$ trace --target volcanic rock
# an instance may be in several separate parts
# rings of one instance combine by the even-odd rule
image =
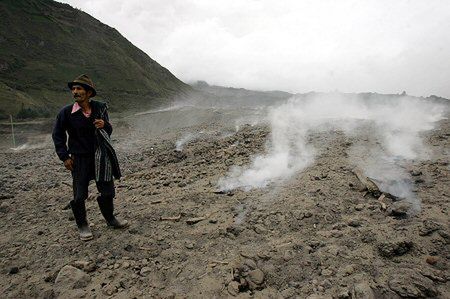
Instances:
[[[228,284],[227,289],[227,291],[233,296],[237,296],[239,292],[239,286],[240,284],[236,281],[232,281]]]
[[[249,269],[253,270],[257,268],[257,266],[255,262],[251,259],[247,259],[244,261],[244,265],[248,266],[249,268]]]
[[[435,256],[429,256],[426,258],[426,262],[431,265],[433,265],[437,263],[439,259],[439,257]]]
[[[87,273],[88,273],[92,272],[96,270],[96,266],[94,262],[90,261],[76,261],[72,263],[73,266],[86,272]]]
[[[10,209],[10,205],[8,203],[4,202],[3,201],[0,205],[0,212],[3,213],[7,213]]]
[[[408,214],[408,212],[411,208],[411,203],[410,203],[403,200],[402,201],[398,201],[393,203],[387,210],[388,215],[390,216],[402,218],[407,216]]]
[[[140,271],[140,275],[143,276],[144,276],[152,271],[153,270],[149,267],[143,267]]]
[[[309,295],[306,299],[332,299],[332,297],[328,295],[324,295],[312,294],[313,295]]]
[[[438,230],[442,229],[442,225],[432,220],[428,219],[427,219],[423,221],[423,224],[421,228],[420,227],[419,235],[422,236],[427,236]]]
[[[414,298],[435,297],[439,294],[438,293],[433,283],[433,281],[419,274],[415,271],[408,269],[403,269],[391,277],[389,281],[389,285],[390,289],[394,291],[402,297]]]
[[[360,227],[362,224],[364,222],[360,219],[350,219],[347,224],[349,225],[347,226],[356,227]]]
[[[115,293],[117,292],[117,287],[111,284],[106,284],[102,289],[102,293],[107,296],[111,296]]]
[[[353,286],[351,294],[351,298],[360,299],[375,299],[375,296],[371,288],[368,283],[364,282],[362,282]]]
[[[412,169],[410,172],[412,176],[418,176],[422,175],[422,171],[418,169]]]
[[[248,274],[248,279],[252,282],[258,285],[262,284],[264,280],[265,276],[263,272],[259,269],[257,269],[250,271]]]
[[[186,220],[186,222],[188,225],[192,225],[197,223],[206,219],[205,217],[196,217],[194,218],[190,218]]]
[[[19,268],[17,267],[11,267],[8,273],[11,274],[17,274],[19,272]]]
[[[81,270],[69,265],[66,265],[61,269],[56,278],[55,283],[55,287],[58,289],[74,289],[83,288],[87,286],[91,280],[90,276]]]
[[[384,257],[391,258],[391,257],[404,255],[412,249],[414,245],[412,241],[401,240],[397,240],[395,241],[390,241],[381,243],[377,246],[379,254]]]

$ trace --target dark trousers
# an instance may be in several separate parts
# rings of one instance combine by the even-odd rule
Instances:
[[[74,202],[77,204],[82,204],[87,199],[88,195],[88,190],[89,182],[95,178],[95,157],[93,153],[91,154],[85,154],[73,155],[72,158],[74,162],[73,167],[72,175],[73,181],[73,188]],[[98,199],[100,201],[111,201],[115,196],[115,192],[114,181],[108,182],[96,182],[96,186],[98,191],[100,195]]]

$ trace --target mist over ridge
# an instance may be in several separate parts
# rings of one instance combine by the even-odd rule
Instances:
[[[294,93],[342,91],[351,93],[374,92],[389,94],[405,91],[409,94],[419,96],[435,95],[450,98],[450,91],[447,78],[450,74],[450,36],[446,30],[450,25],[450,2],[443,0],[427,2],[416,0],[389,1],[385,0],[353,1],[301,1],[289,0],[280,2],[275,0],[209,1],[147,1],[131,0],[126,2],[116,1],[117,5],[110,5],[111,0],[63,0],[116,28],[135,44],[168,68],[183,81],[206,80],[214,85],[240,87],[256,90],[282,90]]]

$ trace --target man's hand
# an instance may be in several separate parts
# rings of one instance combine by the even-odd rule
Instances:
[[[95,119],[94,124],[97,129],[101,129],[104,128],[105,123],[104,120],[100,119]]]
[[[64,161],[64,165],[66,168],[67,169],[71,171],[73,171],[73,162],[72,158],[69,158]]]

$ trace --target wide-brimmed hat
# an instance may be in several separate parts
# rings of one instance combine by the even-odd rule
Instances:
[[[96,95],[96,91],[92,80],[85,74],[83,74],[75,78],[72,82],[68,82],[68,86],[71,90],[73,85],[80,85],[88,89],[92,90],[92,94],[91,97],[93,97]]]

